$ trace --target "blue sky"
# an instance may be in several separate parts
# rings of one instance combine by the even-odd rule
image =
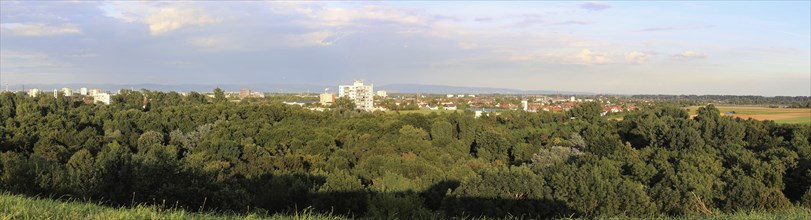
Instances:
[[[107,2],[43,1],[33,2],[0,1],[0,82],[15,84],[36,83],[185,84],[296,83],[328,85],[346,83],[359,78],[375,84],[409,83],[512,88],[530,90],[557,90],[633,94],[668,94],[811,95],[811,1],[779,2],[384,2],[147,2],[129,1]]]

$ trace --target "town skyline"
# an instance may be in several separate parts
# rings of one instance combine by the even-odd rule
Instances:
[[[616,2],[374,2],[310,2],[298,3],[276,2],[27,2],[1,1],[0,6],[0,78],[1,85],[80,83],[118,85],[122,84],[201,85],[266,83],[336,85],[362,78],[377,85],[410,84],[587,92],[600,94],[700,94],[784,96],[809,96],[811,90],[811,2],[668,2],[646,3]]]

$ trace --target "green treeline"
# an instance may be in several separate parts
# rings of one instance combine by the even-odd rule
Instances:
[[[45,96],[31,98],[21,94],[1,93],[0,101],[0,191],[91,200],[113,205],[154,204],[197,210],[289,212],[311,207],[314,211],[354,217],[391,218],[427,218],[465,216],[507,216],[562,217],[692,215],[746,211],[774,211],[799,205],[811,208],[811,126],[738,119],[722,115],[712,105],[698,110],[698,115],[692,119],[684,109],[659,105],[627,114],[622,121],[610,121],[600,116],[601,108],[597,103],[585,103],[565,113],[506,111],[497,116],[474,118],[472,113],[431,114],[391,114],[356,112],[347,106],[320,112],[275,103],[229,102],[221,96],[210,98],[196,92],[185,96],[173,92],[127,91],[114,97],[112,106],[86,104],[74,98]],[[144,92],[150,103],[143,107]]]
[[[777,96],[773,97],[753,96],[723,95],[643,95],[634,95],[630,98],[639,99],[649,99],[659,101],[664,101],[676,103],[687,106],[702,105],[709,102],[714,102],[726,104],[741,105],[780,105],[792,108],[811,108],[811,97],[807,96]]]

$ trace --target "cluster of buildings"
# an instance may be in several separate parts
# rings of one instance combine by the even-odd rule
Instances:
[[[329,93],[329,88],[325,89],[324,93],[319,95],[319,102],[323,106],[328,106],[333,104],[336,100],[338,98],[346,97],[355,104],[356,109],[367,111],[384,110],[375,107],[375,103],[374,96],[387,97],[387,92],[382,90],[375,93],[373,85],[367,85],[361,80],[357,80],[351,85],[339,85],[339,90],[337,96],[333,93]]]
[[[239,99],[252,98],[263,98],[265,97],[264,93],[260,92],[251,91],[250,89],[243,89],[241,90],[240,90],[238,95]]]
[[[603,115],[639,109],[635,105],[628,103],[620,104],[612,103],[608,98],[598,97],[591,98],[563,97],[558,96],[554,97],[535,95],[512,96],[508,95],[487,95],[479,97],[473,94],[448,94],[444,96],[440,95],[429,95],[403,96],[389,98],[387,91],[374,91],[374,85],[366,84],[360,80],[356,80],[350,85],[339,85],[337,94],[329,92],[329,88],[325,89],[323,93],[318,95],[319,106],[309,108],[313,110],[323,111],[326,107],[332,105],[340,98],[346,98],[353,102],[357,110],[372,111],[386,111],[390,108],[405,110],[447,110],[470,109],[476,112],[476,116],[504,110],[521,110],[529,112],[549,111],[553,112],[570,110],[580,103],[589,102],[600,102],[603,107]],[[60,93],[67,97],[75,96],[83,98],[86,103],[101,103],[109,105],[111,101],[111,94],[97,89],[82,88],[78,89],[64,88],[60,89],[54,89],[53,94],[56,98]],[[265,94],[261,92],[256,92],[249,89],[242,89],[238,93],[234,92],[225,93],[229,97],[236,97],[240,99],[251,98],[264,98]],[[316,101],[283,102],[289,105],[312,106]],[[26,91],[29,96],[36,97],[46,93],[37,88]]]
[[[63,88],[61,89],[53,89],[53,96],[56,98],[61,94],[66,97],[80,96],[84,98],[85,102],[91,103],[95,103],[100,102],[107,105],[111,104],[111,93],[103,92],[99,89],[94,89],[82,88],[74,90],[69,88]],[[37,88],[33,88],[26,91],[28,96],[33,97],[37,97],[45,94],[46,92]]]

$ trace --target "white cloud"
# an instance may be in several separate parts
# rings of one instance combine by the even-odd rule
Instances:
[[[460,48],[463,49],[471,49],[476,48],[476,45],[472,43],[464,42],[460,42],[456,45]]]
[[[691,59],[699,59],[707,57],[704,54],[694,51],[687,50],[689,51],[685,51],[679,54],[676,54],[675,56],[680,58]]]
[[[626,61],[630,63],[634,63],[639,64],[647,62],[651,56],[650,54],[645,53],[637,51],[628,52],[625,56]]]
[[[428,25],[433,18],[417,11],[403,9],[376,5],[368,5],[360,7],[330,7],[320,4],[309,3],[271,2],[271,10],[277,13],[303,15],[310,19],[299,22],[309,27],[332,27],[363,26],[367,22],[389,22],[401,24],[416,25]]]
[[[103,11],[105,16],[112,17],[127,22],[139,22],[147,25],[151,35],[160,35],[189,26],[202,26],[210,24],[219,23],[223,20],[220,16],[213,16],[208,13],[209,11],[205,4],[199,4],[188,2],[154,2],[118,1],[105,3],[97,8]]]
[[[220,20],[205,15],[201,10],[172,8],[162,8],[157,12],[148,16],[144,21],[148,24],[151,35],[158,35],[181,28],[185,26],[195,25],[200,26],[220,22]]]
[[[18,51],[2,50],[0,53],[0,70],[6,71],[10,70],[31,69],[49,69],[70,67],[71,65],[55,58],[58,58],[45,53],[36,52]]]
[[[25,36],[47,36],[54,35],[73,34],[77,34],[81,33],[80,29],[74,25],[71,24],[53,25],[41,23],[30,23],[26,24],[16,23],[8,23],[0,25],[0,29],[4,31],[8,31],[16,35]]]
[[[288,44],[292,46],[330,46],[336,43],[343,38],[349,35],[349,33],[337,33],[326,31],[317,31],[293,36],[288,38]]]
[[[608,9],[612,7],[611,5],[601,2],[586,2],[580,4],[580,7],[587,10],[595,11],[599,11]]]
[[[199,37],[191,38],[189,41],[190,44],[200,47],[213,47],[221,44],[225,41],[222,37],[212,36],[208,36],[206,37]]]
[[[611,62],[610,53],[598,51],[592,51],[588,49],[583,49],[583,50],[575,56],[579,58],[581,63],[584,64],[588,65],[593,64],[603,64]]]

